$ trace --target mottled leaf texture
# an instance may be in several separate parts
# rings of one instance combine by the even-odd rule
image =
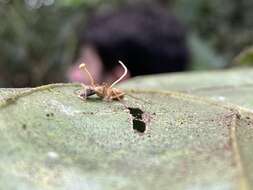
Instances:
[[[29,89],[0,89],[0,189],[42,190],[73,190],[128,189],[152,190],[156,189],[219,190],[249,190],[253,185],[253,148],[253,117],[252,113],[253,105],[253,99],[251,95],[253,91],[253,70],[232,70],[230,71],[175,74],[139,77],[122,84],[121,88],[126,90],[127,95],[122,102],[108,102],[102,101],[94,96],[85,101],[80,99],[76,94],[82,87],[78,84],[55,84]]]

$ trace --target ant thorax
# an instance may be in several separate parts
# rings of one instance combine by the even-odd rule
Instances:
[[[102,85],[100,86],[96,86],[95,88],[95,92],[97,95],[98,96],[102,98],[104,98],[106,94],[106,91],[108,87],[106,85]]]

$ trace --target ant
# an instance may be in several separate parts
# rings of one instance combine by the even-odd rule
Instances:
[[[125,93],[121,90],[113,87],[115,85],[123,79],[126,75],[128,71],[126,66],[122,63],[124,62],[119,61],[120,65],[123,67],[124,71],[124,72],[121,77],[114,82],[109,86],[108,84],[104,83],[101,85],[96,85],[94,80],[92,76],[88,70],[85,64],[83,63],[79,65],[79,69],[83,71],[85,73],[87,73],[91,83],[91,85],[87,86],[88,85],[81,84],[84,88],[84,92],[79,95],[80,98],[84,100],[88,99],[86,98],[95,94],[102,99],[106,101],[121,100],[124,98]]]

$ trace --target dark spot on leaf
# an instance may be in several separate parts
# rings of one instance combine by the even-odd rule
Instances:
[[[131,115],[133,116],[133,129],[141,133],[144,133],[146,130],[146,123],[142,120],[142,116],[144,112],[140,109],[138,108],[134,108],[128,107],[129,110]]]
[[[23,124],[22,127],[23,130],[26,130],[27,128],[26,124]]]
[[[46,116],[49,117],[53,117],[54,115],[54,113],[47,113]]]
[[[15,98],[11,97],[9,98],[8,98],[5,100],[7,104],[11,104],[15,102]]]
[[[85,116],[86,114],[89,115],[94,115],[94,112],[82,112]]]

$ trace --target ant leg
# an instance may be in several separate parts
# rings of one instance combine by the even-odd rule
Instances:
[[[106,94],[106,96],[104,96],[103,100],[107,102],[111,102],[113,100],[111,96],[109,95],[111,94]]]
[[[119,98],[121,97],[125,94],[123,92],[119,93],[116,93],[114,88],[113,90],[112,88],[111,94],[112,92],[111,99],[115,100],[115,99],[119,101],[123,100],[121,99],[123,98]]]
[[[123,100],[121,99],[123,98],[119,98],[121,97],[126,93],[121,92],[123,93],[118,94],[113,91],[112,92],[113,96],[111,98],[115,100],[115,98],[119,101]]]
[[[117,100],[120,100],[119,96],[117,94],[114,90],[115,89],[110,88],[106,90],[108,91],[105,92],[105,95],[104,100],[109,102],[114,100],[116,96]]]
[[[126,108],[124,109],[128,109],[128,108],[125,103],[124,103],[120,97],[126,94],[123,92],[118,95],[113,88],[112,91],[113,96],[111,96],[113,100],[114,97],[116,97],[119,102]]]

